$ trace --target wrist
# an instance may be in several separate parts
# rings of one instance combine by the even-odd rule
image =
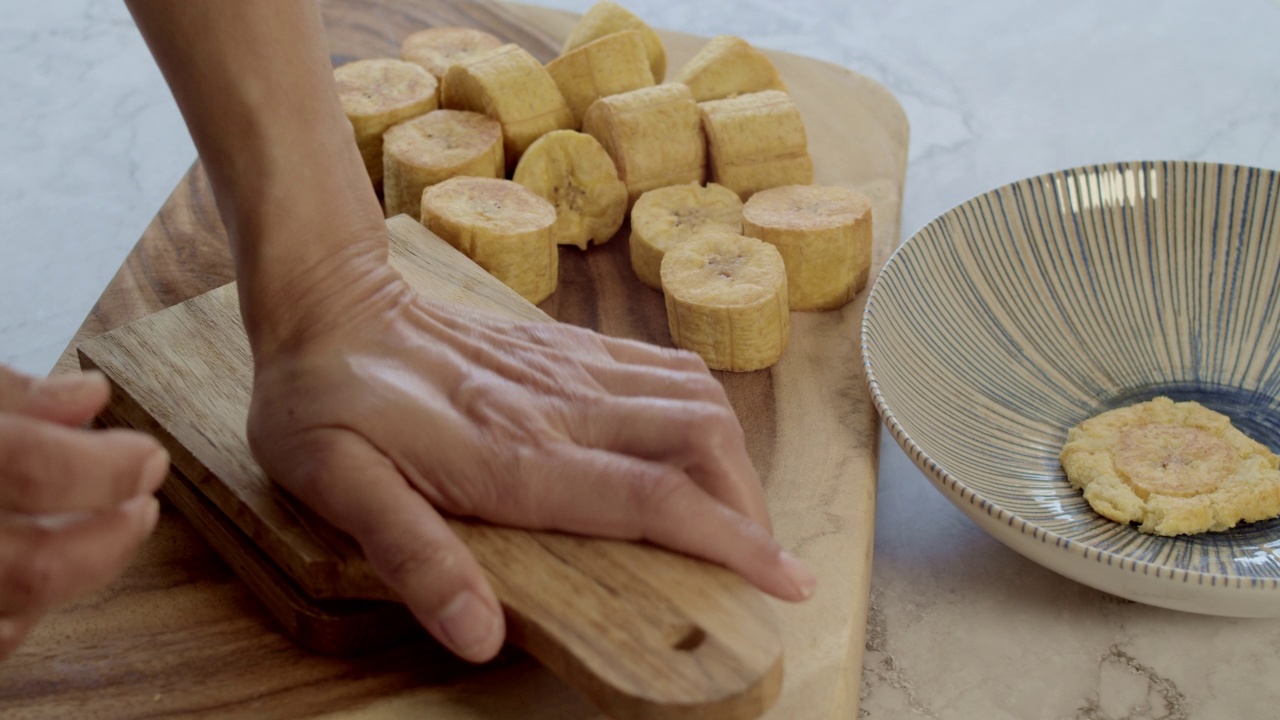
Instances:
[[[241,182],[223,184],[228,193],[249,195],[218,200],[227,227],[236,268],[242,315],[254,352],[288,344],[306,336],[345,306],[356,306],[378,295],[395,274],[387,265],[388,239],[382,211],[350,133],[350,127],[343,119],[344,132],[333,128],[309,136],[319,147],[305,148],[302,133],[273,133],[270,143],[264,140],[258,152],[248,154],[254,165],[241,175]]]
[[[385,231],[384,227],[379,235],[346,237],[344,243],[329,248],[322,239],[315,246],[324,248],[323,252],[310,251],[290,262],[284,260],[253,268],[238,268],[241,313],[256,363],[260,364],[317,341],[327,333],[357,324],[403,303],[406,287],[400,277],[388,264]]]

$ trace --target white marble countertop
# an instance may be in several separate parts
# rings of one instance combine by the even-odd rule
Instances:
[[[1280,4],[1277,0],[1079,0],[1072,2],[902,0],[898,2],[733,0],[628,0],[627,5],[654,25],[705,35],[734,33],[762,46],[797,52],[852,68],[883,83],[901,100],[913,127],[902,227],[909,233],[966,198],[1018,178],[1085,163],[1125,159],[1196,159],[1280,168]],[[1121,601],[1054,575],[998,544],[952,507],[890,441],[883,448],[871,614],[860,713],[868,718],[1171,720],[1275,717],[1280,710],[1280,621],[1222,619],[1172,612]],[[55,3],[7,3],[0,27],[0,128],[0,361],[39,374],[48,370],[144,228],[196,155],[157,70],[118,0],[61,0]],[[540,0],[544,3],[582,12],[591,0]]]

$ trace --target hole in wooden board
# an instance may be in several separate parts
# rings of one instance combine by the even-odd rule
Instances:
[[[706,639],[706,633],[700,627],[692,626],[679,636],[672,646],[675,649],[688,652],[696,649],[701,646]]]

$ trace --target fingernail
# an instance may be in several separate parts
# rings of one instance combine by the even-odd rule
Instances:
[[[0,618],[0,648],[5,648],[15,640],[16,640],[19,633],[19,624],[16,619],[4,618]]]
[[[120,509],[128,513],[136,513],[149,533],[154,528],[159,516],[160,508],[158,499],[151,495],[143,495],[130,499],[121,505]]]
[[[170,457],[168,451],[162,448],[146,460],[141,473],[139,491],[141,493],[150,493],[160,486],[167,477],[170,465]]]
[[[143,521],[148,533],[153,530],[158,521],[160,510],[160,505],[158,499],[153,496],[148,498],[148,502],[143,511]]]
[[[460,593],[451,600],[438,617],[437,621],[442,641],[457,654],[467,659],[481,659],[489,641],[495,630],[497,623],[496,615],[474,592],[467,590]]]
[[[807,600],[812,596],[817,582],[816,578],[801,562],[798,558],[786,551],[781,551],[780,556],[782,567],[801,599]]]
[[[97,385],[97,378],[103,376],[98,371],[92,371],[87,373],[77,374],[58,375],[44,379],[38,382],[34,389],[34,394],[49,402],[58,403],[67,403],[79,401],[93,393]]]

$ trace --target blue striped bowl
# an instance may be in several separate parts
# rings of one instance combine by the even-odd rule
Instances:
[[[1101,411],[1162,395],[1193,400],[1231,416],[1244,432],[1280,452],[1280,173],[1253,168],[1190,162],[1135,162],[1084,167],[1027,179],[978,196],[939,217],[906,242],[886,265],[869,297],[862,330],[862,356],[872,395],[893,436],[942,493],[992,535],[1032,560],[1079,582],[1132,600],[1192,612],[1251,617],[1280,617],[1280,520],[1244,525],[1227,532],[1175,538],[1150,536],[1100,517],[1068,483],[1057,460],[1068,428]]]

